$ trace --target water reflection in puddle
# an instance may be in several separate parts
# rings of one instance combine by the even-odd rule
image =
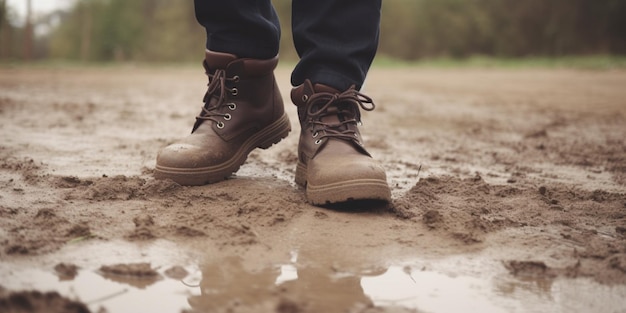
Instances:
[[[419,309],[426,312],[523,312],[517,307],[515,298],[503,299],[497,303],[499,295],[492,290],[491,282],[464,276],[452,277],[437,272],[419,271],[406,267],[392,266],[384,274],[374,277],[365,277],[360,281],[365,292],[377,306],[388,306],[392,305]]]
[[[375,306],[382,312],[390,308],[397,308],[394,312],[414,310],[421,312],[457,312],[461,311],[500,312],[538,312],[551,311],[574,312],[621,312],[626,305],[626,286],[603,286],[586,279],[520,280],[509,276],[504,269],[494,271],[489,263],[485,269],[485,260],[458,257],[441,260],[418,261],[379,268],[359,269],[331,266],[300,259],[297,252],[293,251],[289,260],[282,264],[250,266],[253,262],[236,257],[207,262],[199,267],[191,266],[185,267],[190,274],[182,279],[167,278],[165,267],[156,268],[161,278],[142,281],[132,278],[119,279],[114,276],[104,275],[96,269],[84,269],[72,280],[62,280],[50,271],[36,270],[5,263],[0,264],[0,272],[3,277],[2,285],[9,290],[35,289],[43,291],[55,290],[66,296],[87,303],[94,312],[103,307],[110,313],[123,312],[179,312],[190,309],[202,312],[276,312],[279,306],[287,312],[357,312],[364,308]],[[427,264],[439,264],[436,268]]]
[[[27,270],[13,271],[10,275],[3,277],[2,286],[10,290],[28,290],[33,289],[43,291],[56,291],[69,298],[79,300],[87,304],[93,312],[98,312],[103,306],[109,313],[124,312],[179,312],[183,309],[189,307],[187,299],[196,294],[197,288],[190,288],[178,281],[170,279],[162,279],[140,287],[126,280],[122,282],[105,278],[94,271],[83,270],[72,280],[61,280],[51,272],[31,269]]]
[[[374,277],[363,277],[360,282],[365,292],[376,306],[386,307],[391,305],[418,309],[425,312],[590,312],[626,312],[626,286],[604,286],[587,279],[568,279],[536,278],[528,280],[520,280],[505,274],[495,275],[488,279],[468,276],[444,274],[434,271],[426,271],[407,266],[391,266],[384,274]]]

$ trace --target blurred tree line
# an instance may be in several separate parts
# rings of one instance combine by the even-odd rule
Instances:
[[[626,55],[626,0],[384,0],[379,53],[388,57],[410,60],[433,57],[447,57],[460,58],[478,55],[501,57],[554,56],[601,54]],[[49,13],[21,26],[15,26],[11,12],[4,0],[0,0],[0,59],[14,59],[24,57],[34,49],[34,57],[90,61],[186,61],[201,58],[205,37],[204,31],[195,20],[192,1],[156,0],[77,0],[69,11],[58,11]],[[281,18],[283,33],[281,56],[288,59],[297,59],[291,39],[290,20],[291,0],[272,0]],[[49,25],[43,34],[32,36],[33,25]]]

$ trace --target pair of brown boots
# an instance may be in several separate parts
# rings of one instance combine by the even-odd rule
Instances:
[[[238,170],[252,150],[256,148],[267,149],[287,136],[291,128],[273,72],[277,65],[278,58],[266,60],[242,59],[230,54],[207,51],[204,66],[209,79],[208,90],[204,98],[204,106],[194,125],[191,135],[162,149],[157,156],[155,177],[159,179],[169,178],[182,185],[202,185],[223,180]],[[355,200],[379,200],[390,201],[390,192],[383,167],[371,157],[364,147],[357,127],[360,122],[360,108],[368,111],[375,109],[372,100],[357,91],[354,87],[342,92],[321,84],[313,84],[308,80],[291,91],[291,99],[298,108],[301,131],[298,148],[298,160],[295,181],[305,187],[307,200],[314,205],[320,205]]]

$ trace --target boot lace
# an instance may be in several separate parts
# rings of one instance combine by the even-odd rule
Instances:
[[[319,137],[316,142],[317,145],[325,138],[333,138],[359,142],[357,138],[358,134],[355,127],[349,127],[361,124],[361,115],[359,109],[360,108],[366,111],[371,111],[375,109],[375,104],[371,98],[353,89],[349,89],[346,91],[338,94],[323,92],[315,93],[309,97],[308,102],[307,114],[309,118],[309,123],[313,125],[312,130],[313,137]],[[323,120],[328,116],[337,116],[339,122],[328,123]]]
[[[227,77],[225,69],[217,69],[214,73],[206,72],[209,78],[208,89],[204,97],[203,101],[205,104],[202,108],[202,110],[196,118],[196,122],[193,131],[204,121],[209,120],[215,122],[218,128],[223,128],[224,126],[222,119],[226,121],[231,119],[231,113],[220,113],[219,109],[225,105],[227,92],[232,96],[237,96],[239,90],[235,87],[229,89],[226,82],[239,82],[239,76]],[[236,108],[236,103],[227,103],[228,107],[233,112]],[[218,101],[212,101],[215,97]]]

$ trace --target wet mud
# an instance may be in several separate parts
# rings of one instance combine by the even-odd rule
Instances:
[[[287,105],[294,131],[287,139],[268,150],[254,151],[238,172],[228,180],[208,186],[187,187],[151,178],[158,149],[187,134],[199,109],[207,78],[198,69],[114,67],[100,68],[44,69],[0,68],[0,289],[0,306],[11,312],[25,312],[23,306],[71,307],[96,312],[162,311],[173,312],[446,312],[468,309],[494,312],[561,311],[623,312],[626,296],[626,104],[626,72],[523,69],[373,69],[363,91],[376,100],[376,111],[363,114],[365,147],[385,166],[393,196],[393,203],[362,203],[317,207],[306,204],[303,192],[294,182],[298,126],[295,107]],[[288,104],[288,68],[280,68],[276,75]]]

